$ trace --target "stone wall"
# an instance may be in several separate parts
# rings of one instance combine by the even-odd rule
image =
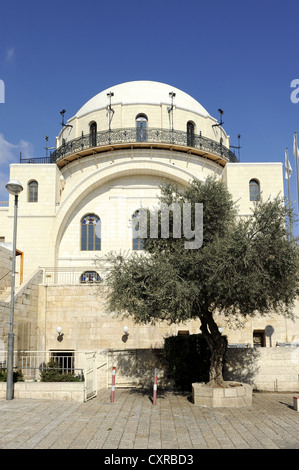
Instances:
[[[3,302],[0,302],[0,366],[5,363],[5,357],[4,350],[7,349],[7,337],[9,325],[8,326],[9,321],[10,313],[9,305]]]
[[[38,324],[39,340],[38,350],[54,350],[52,349],[87,351],[98,351],[106,349],[156,349],[164,346],[164,337],[177,334],[179,330],[188,330],[190,334],[198,333],[198,322],[192,322],[181,325],[169,325],[165,322],[154,325],[137,325],[131,320],[115,313],[108,312],[106,302],[106,287],[102,285],[82,285],[55,285],[49,286],[39,285],[39,320]],[[56,330],[58,326],[62,327],[63,338],[59,338]],[[123,329],[126,324],[129,328],[129,335],[125,337]]]
[[[299,393],[299,347],[274,347],[272,348],[229,348],[226,355],[226,363],[224,373],[224,379],[228,381],[240,382],[251,385],[255,391],[292,392]],[[159,387],[172,387],[173,383],[169,380],[165,374],[165,367],[163,349],[149,350],[133,350],[110,350],[107,355],[108,387],[111,385],[111,376],[112,366],[116,366],[116,387],[131,386],[147,387],[151,388],[153,385],[155,367],[158,367],[158,381]]]
[[[157,369],[157,376],[159,384],[159,387],[169,387],[173,385],[165,373],[164,349],[132,349],[130,350],[109,350],[107,356],[108,387],[110,387],[112,383],[112,367],[116,367],[115,380],[116,387],[130,387],[130,386],[148,389],[152,389],[154,383],[155,369]]]
[[[131,319],[123,318],[115,313],[108,312],[106,302],[107,288],[103,285],[68,285],[39,285],[39,317],[38,322],[39,350],[60,349],[67,349],[91,351],[107,349],[143,349],[164,348],[164,337],[181,333],[190,334],[200,334],[200,324],[199,319],[175,325],[159,322],[155,325],[136,325]],[[229,343],[246,343],[253,344],[253,333],[256,329],[260,331],[268,331],[271,324],[271,335],[266,335],[266,346],[270,347],[282,342],[299,342],[299,326],[298,303],[294,311],[297,320],[295,323],[278,315],[250,318],[245,321],[243,326],[238,328],[229,328],[222,317],[214,316],[218,325],[223,327],[223,334],[227,336]],[[64,335],[62,341],[58,342],[56,328],[62,326]],[[123,328],[126,324],[129,328],[129,337],[124,337]]]
[[[0,244],[0,364],[5,363],[4,350],[6,347],[7,341],[7,337],[9,326],[10,311],[9,304],[2,299],[6,298],[9,294],[9,288],[11,284],[12,255],[12,251],[4,246]]]
[[[255,179],[259,182],[261,194],[264,201],[267,201],[269,197],[273,197],[273,195],[284,195],[283,178],[282,172],[283,170],[283,164],[279,162],[275,163],[256,162],[252,163],[245,163],[236,164],[232,163],[228,163],[225,167],[223,173],[223,179],[227,186],[227,188],[232,195],[234,201],[240,215],[251,215],[254,207],[254,202],[250,201],[249,192],[249,183],[251,179]]]
[[[10,275],[12,268],[12,250],[2,245],[0,245],[0,294],[8,287],[10,287],[11,283],[11,275]]]
[[[37,346],[37,333],[38,311],[38,287],[42,280],[42,276],[43,274],[41,270],[37,270],[32,276],[28,282],[17,289],[15,295],[15,333],[16,349],[21,350],[36,350]]]
[[[14,329],[15,339],[14,350],[36,350],[37,346],[37,330],[38,308],[38,286],[42,280],[42,271],[38,269],[32,276],[29,281],[16,289],[15,293],[14,316]],[[0,302],[0,350],[7,348],[7,336],[9,331],[10,313],[10,295],[5,301]]]
[[[225,380],[234,380],[250,384],[256,391],[276,391],[280,392],[284,391],[299,392],[299,347],[293,347],[251,348],[229,348],[227,352],[224,376]]]
[[[45,399],[62,400],[71,401],[84,402],[84,383],[69,382],[18,382],[14,384],[14,398],[21,399],[39,399],[37,400]],[[6,383],[0,383],[0,399],[4,399],[6,396]]]

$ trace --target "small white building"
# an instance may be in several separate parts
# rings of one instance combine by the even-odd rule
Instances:
[[[132,217],[139,208],[156,206],[161,184],[167,179],[183,186],[195,178],[202,180],[213,174],[225,182],[239,208],[239,215],[249,215],[255,199],[261,192],[264,199],[283,193],[283,163],[240,163],[236,155],[230,149],[230,138],[221,125],[221,109],[219,119],[212,117],[204,107],[188,94],[170,85],[149,81],[134,81],[114,86],[101,92],[84,104],[73,117],[66,122],[56,140],[56,149],[48,159],[33,159],[10,165],[10,178],[19,180],[24,189],[19,197],[17,246],[18,252],[18,269],[23,271],[20,292],[35,284],[34,309],[18,306],[17,347],[38,350],[102,350],[106,348],[163,348],[163,337],[180,332],[199,333],[199,325],[195,322],[179,326],[137,326],[129,322],[129,336],[127,342],[123,340],[123,322],[105,311],[105,293],[98,291],[97,280],[105,274],[105,261],[108,251],[129,252],[141,248],[132,238]],[[263,318],[245,321],[243,329],[229,330],[223,322],[224,331],[231,343],[274,345],[278,342],[299,341],[299,325],[274,316],[267,319]],[[13,221],[13,196],[8,204],[0,207],[0,252],[7,254],[7,243],[12,243]],[[2,314],[3,321],[10,279],[6,276],[0,281]],[[60,325],[63,330],[63,341],[58,341],[56,329]],[[5,342],[7,327],[2,326],[2,334]],[[270,324],[272,328],[271,338],[266,331]],[[95,258],[103,261],[95,267]]]

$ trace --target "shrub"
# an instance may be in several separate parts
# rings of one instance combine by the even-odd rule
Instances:
[[[209,378],[210,360],[210,352],[205,339],[202,334],[196,334],[194,335],[179,335],[166,338],[164,346],[166,366],[169,377],[174,380],[176,387],[181,390],[191,391],[193,382],[208,382]]]
[[[19,371],[14,371],[13,374],[13,382],[19,382],[24,381],[23,374]],[[5,369],[0,369],[0,382],[6,382],[7,380],[7,370]]]
[[[45,369],[41,370],[40,374],[41,382],[80,382],[84,380],[83,375],[75,375],[62,370],[61,365],[53,359],[50,360]]]

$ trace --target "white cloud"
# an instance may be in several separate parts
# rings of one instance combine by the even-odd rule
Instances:
[[[20,157],[20,152],[22,152],[22,158],[28,158],[32,157],[33,153],[33,147],[28,141],[22,140],[17,144],[13,144],[9,142],[4,138],[3,134],[0,134],[0,164],[8,164],[14,162],[18,162]]]
[[[10,143],[4,138],[3,134],[0,134],[0,163],[1,165],[7,163],[9,163],[15,160],[15,154],[18,148],[18,146]]]
[[[32,158],[34,153],[33,145],[27,141],[21,140],[18,146],[19,151],[23,152],[22,153],[22,158]]]

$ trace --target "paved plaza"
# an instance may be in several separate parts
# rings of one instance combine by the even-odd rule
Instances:
[[[0,400],[0,449],[179,449],[299,449],[299,412],[293,409],[293,393],[254,393],[252,406],[243,408],[221,408],[211,409],[193,405],[188,394],[168,392],[158,394],[157,404],[153,406],[151,394],[140,390],[116,389],[114,403],[110,404],[110,390],[100,390],[96,398],[84,403],[62,401],[15,399],[10,401]]]

